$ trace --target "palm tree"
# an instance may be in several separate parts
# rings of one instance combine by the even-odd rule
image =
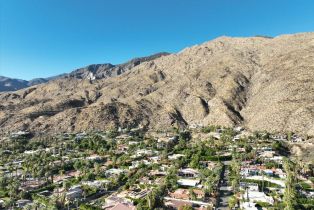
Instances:
[[[236,197],[232,196],[233,197],[230,197],[228,201],[228,205],[230,209],[234,208],[237,203],[237,201]]]
[[[293,167],[292,162],[287,159],[285,159],[283,165],[284,169],[287,174],[286,182],[286,186],[283,199],[286,206],[285,205],[285,210],[291,210],[295,209],[296,205],[296,194],[295,183],[296,179],[295,177],[295,173],[292,169]]]
[[[8,187],[9,189],[9,193],[10,199],[15,198],[18,193],[18,189],[20,185],[19,181],[17,179],[13,179],[9,185]]]
[[[213,180],[212,176],[209,176],[206,180],[204,184],[205,186],[205,190],[207,194],[208,192],[209,196],[213,191]]]
[[[148,194],[147,197],[147,201],[149,209],[154,209],[155,205],[156,198],[156,194],[155,194],[154,190]]]

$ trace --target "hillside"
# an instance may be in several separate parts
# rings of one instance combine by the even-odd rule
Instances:
[[[173,125],[182,127],[193,124],[218,124],[227,126],[242,125],[251,130],[294,131],[314,135],[314,33],[299,34],[278,36],[274,38],[262,37],[241,38],[221,37],[205,43],[185,49],[178,53],[165,56],[152,60],[148,60],[132,67],[129,71],[114,71],[122,73],[112,77],[102,76],[101,78],[93,80],[88,76],[91,71],[96,79],[99,75],[103,75],[110,66],[100,66],[96,69],[89,69],[89,73],[85,75],[86,69],[80,69],[75,73],[83,76],[61,78],[47,83],[14,92],[0,94],[0,132],[7,132],[25,129],[39,132],[53,132],[95,130],[116,126],[122,127],[143,125],[149,128],[168,128]]]

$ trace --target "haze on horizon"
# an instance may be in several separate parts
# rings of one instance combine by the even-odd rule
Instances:
[[[314,2],[309,0],[302,1],[286,0],[271,1],[243,0],[239,1],[221,0],[201,0],[197,1],[179,0],[168,1],[164,0],[155,1],[139,0],[130,1],[122,0],[110,0],[106,1],[96,0],[89,1],[65,0],[49,0],[45,1],[35,0],[0,0],[0,75],[14,78],[29,79],[40,77],[46,77],[68,72],[74,69],[94,63],[111,63],[115,64],[123,62],[134,57],[144,56],[163,51],[176,52],[186,47],[207,41],[222,35],[233,36],[249,36],[262,35],[275,36],[281,34],[304,32],[314,31]]]

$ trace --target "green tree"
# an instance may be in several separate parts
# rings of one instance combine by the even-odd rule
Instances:
[[[193,210],[193,207],[186,205],[182,207],[182,210]]]
[[[193,189],[191,187],[189,190],[189,195],[191,200],[196,200],[197,198],[197,197]]]
[[[170,190],[173,190],[177,188],[178,187],[177,182],[178,178],[177,176],[177,172],[176,168],[172,167],[171,167],[168,172],[167,176],[165,178],[165,183],[166,187]]]
[[[228,203],[229,208],[231,209],[235,207],[237,203],[237,201],[236,197],[233,196],[229,198]]]
[[[285,171],[287,175],[285,186],[285,190],[283,199],[285,206],[285,210],[292,210],[296,209],[297,203],[297,195],[295,187],[296,180],[295,173],[293,169],[295,167],[291,161],[287,159],[285,159],[283,163],[283,166]]]

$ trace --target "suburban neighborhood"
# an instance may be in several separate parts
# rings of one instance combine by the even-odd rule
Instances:
[[[9,134],[1,139],[0,186],[0,204],[2,209],[105,209],[109,210],[156,209],[243,209],[251,210],[256,209],[314,209],[314,184],[313,163],[304,163],[290,157],[289,144],[297,142],[306,142],[308,137],[300,136],[296,134],[272,134],[265,132],[257,132],[251,133],[240,127],[234,128],[226,128],[219,126],[206,126],[194,125],[184,131],[174,128],[164,131],[145,131],[141,128],[125,129],[121,128],[104,132],[82,133],[64,133],[53,136],[34,135],[24,130]]]

